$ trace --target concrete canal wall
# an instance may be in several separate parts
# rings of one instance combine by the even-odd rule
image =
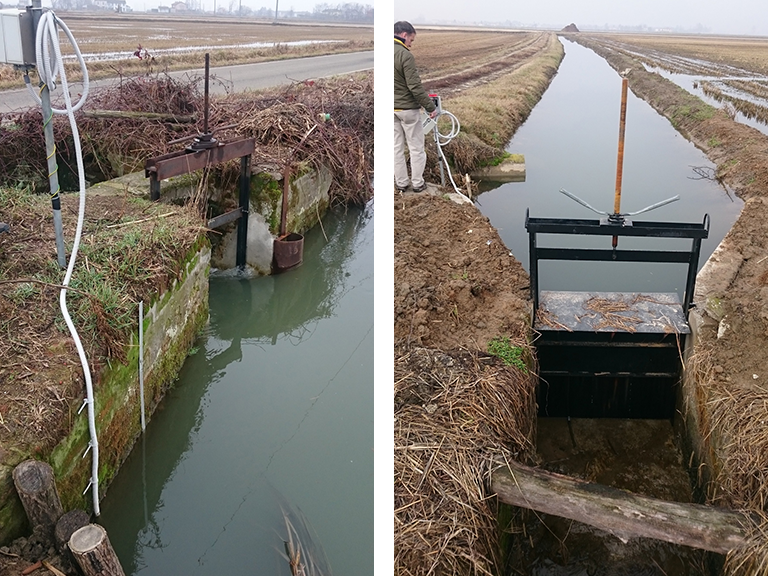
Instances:
[[[208,321],[208,280],[211,267],[234,268],[236,228],[234,224],[223,230],[222,240],[213,251],[204,233],[187,259],[182,277],[152,303],[145,303],[144,338],[145,409],[148,419],[176,378],[198,334]],[[95,400],[100,459],[99,481],[101,497],[141,433],[138,368],[138,330],[132,336],[125,365],[111,362],[95,379]],[[262,169],[253,171],[251,186],[247,263],[257,274],[270,274],[274,240],[279,231],[283,189],[282,175]],[[87,417],[84,411],[74,417],[70,433],[57,445],[48,459],[54,470],[64,509],[90,508],[90,492],[83,493],[89,483],[91,460],[89,456],[83,457],[89,443]],[[330,171],[316,171],[307,167],[298,169],[290,179],[286,231],[303,233],[316,224],[329,207]],[[18,455],[7,455],[0,446],[0,544],[25,533],[26,516],[14,488],[12,477],[13,466],[5,462],[19,462]],[[98,190],[149,198],[149,184],[143,173],[135,173],[95,185]],[[194,195],[200,186],[200,176],[192,174],[162,182],[162,201],[171,202]],[[212,191],[213,200],[226,206],[228,195],[236,197],[237,189]]]
[[[686,343],[683,377],[678,406],[682,416],[680,434],[686,444],[688,461],[703,496],[733,505],[744,505],[738,499],[738,487],[730,495],[724,484],[734,487],[740,483],[726,462],[740,459],[747,464],[752,457],[734,435],[750,435],[743,428],[743,417],[733,396],[744,396],[743,391],[753,389],[758,396],[763,385],[765,362],[757,350],[765,351],[764,340],[766,333],[761,327],[768,318],[766,303],[768,292],[763,279],[753,268],[765,263],[765,240],[749,231],[754,221],[764,221],[768,214],[768,199],[752,198],[746,201],[739,218],[698,273],[694,299],[695,307],[690,311],[689,320],[692,332]],[[751,296],[747,306],[742,293],[745,284]],[[723,421],[722,412],[726,404],[727,419]],[[753,474],[762,475],[764,470],[754,469]],[[762,406],[762,401],[755,395],[755,401]]]

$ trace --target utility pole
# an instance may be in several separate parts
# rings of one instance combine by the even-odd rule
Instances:
[[[278,17],[278,8],[279,0],[276,0],[275,16],[274,20],[277,21]]]

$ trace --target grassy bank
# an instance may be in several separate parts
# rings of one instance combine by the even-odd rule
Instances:
[[[461,133],[444,150],[459,171],[467,172],[477,167],[491,163],[493,159],[502,156],[506,145],[540,99],[554,76],[564,55],[563,47],[555,35],[551,33],[546,48],[515,70],[492,81],[464,90],[443,100],[443,107],[455,115],[461,121]]]

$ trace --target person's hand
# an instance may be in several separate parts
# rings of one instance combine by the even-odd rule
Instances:
[[[430,113],[429,116],[430,118],[434,119],[438,114],[438,110],[436,109]]]

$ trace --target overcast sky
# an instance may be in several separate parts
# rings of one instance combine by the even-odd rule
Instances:
[[[416,23],[461,21],[468,22],[515,22],[528,26],[549,26],[559,29],[574,22],[579,28],[611,26],[634,26],[645,25],[652,28],[677,28],[695,32],[726,34],[768,35],[768,2],[760,0],[537,0],[515,1],[493,0],[394,0],[394,20],[408,20]]]

